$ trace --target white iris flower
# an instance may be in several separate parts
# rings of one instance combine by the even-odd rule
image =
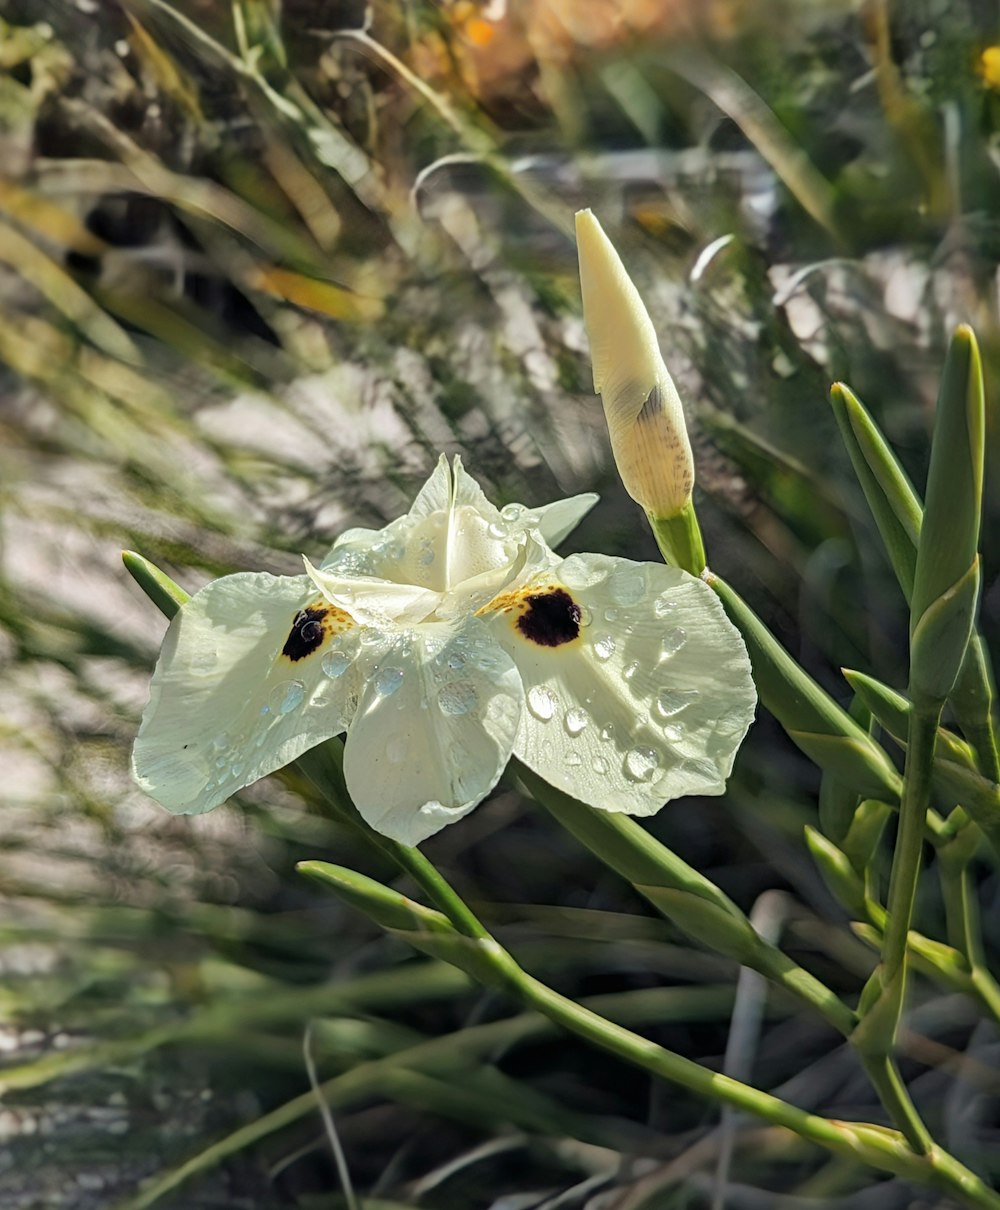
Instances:
[[[496,785],[512,752],[551,784],[597,808],[649,816],[682,794],[720,794],[754,713],[756,695],[745,645],[707,585],[676,568],[593,554],[559,557],[552,550],[597,499],[581,495],[533,510],[515,504],[497,511],[461,464],[442,459],[407,514],[380,530],[352,529],[341,535],[322,564],[295,578],[243,572],[213,581],[182,606],[167,631],[132,758],[138,785],[174,813],[202,813],[317,744],[347,730],[344,764],[347,786],[361,815],[379,832],[413,846],[473,809]]]

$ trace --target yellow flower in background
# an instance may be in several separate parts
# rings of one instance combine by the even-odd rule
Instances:
[[[978,63],[978,71],[985,84],[992,89],[1000,91],[1000,46],[994,45],[986,48],[982,51]]]

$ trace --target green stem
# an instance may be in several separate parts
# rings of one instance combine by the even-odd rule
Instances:
[[[944,1190],[967,1205],[990,1210],[1000,1210],[1000,1197],[954,1158],[933,1146],[922,1152],[911,1147],[902,1134],[881,1127],[822,1118],[787,1103],[774,1096],[673,1053],[552,990],[519,967],[510,954],[491,938],[481,951],[512,995],[556,1024],[636,1066],[702,1096],[755,1115],[834,1152],[908,1179]],[[442,895],[443,878],[417,850],[408,850],[406,869],[440,905],[462,903],[451,887]],[[461,919],[486,930],[464,904]]]
[[[910,717],[903,789],[900,804],[898,833],[894,851],[887,904],[888,916],[882,952],[883,985],[896,987],[897,1013],[888,1045],[894,1043],[905,992],[907,942],[916,895],[930,793],[937,728],[940,717],[940,706],[922,709],[915,706]]]
[[[693,504],[689,501],[680,512],[670,517],[657,517],[648,512],[647,518],[660,550],[666,562],[682,569],[695,576],[700,576],[706,566],[706,557],[702,536]]]
[[[931,785],[931,777],[940,709],[940,705],[913,709],[910,715],[903,789],[900,801],[898,832],[894,851],[880,964],[865,990],[860,1011],[861,1019],[853,1041],[886,1107],[914,1149],[924,1155],[934,1151],[934,1143],[909,1097],[892,1057],[905,1000],[908,968],[907,948],[919,874]]]

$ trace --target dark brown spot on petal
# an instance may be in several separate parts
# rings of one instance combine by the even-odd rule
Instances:
[[[329,610],[322,606],[310,606],[298,612],[293,620],[291,630],[282,650],[282,655],[294,662],[307,657],[322,645],[327,632],[326,622]]]
[[[557,647],[576,639],[580,630],[581,608],[563,588],[555,588],[546,592],[530,595],[525,598],[526,609],[517,620],[517,629],[532,642],[545,647]]]

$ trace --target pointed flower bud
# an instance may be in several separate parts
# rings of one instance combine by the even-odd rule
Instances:
[[[615,460],[626,491],[654,518],[674,517],[689,505],[694,479],[694,466],[681,401],[661,355],[653,324],[637,290],[613,246],[589,208],[576,214],[576,230],[585,322],[591,351],[595,391],[602,397]]]

